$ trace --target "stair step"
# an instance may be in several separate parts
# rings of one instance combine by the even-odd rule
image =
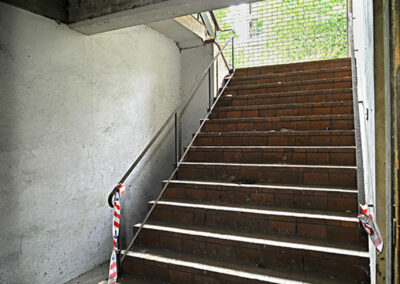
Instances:
[[[298,273],[288,270],[271,269],[245,266],[231,262],[192,256],[165,250],[142,249],[126,252],[127,257],[124,263],[124,271],[150,277],[155,277],[169,283],[199,283],[239,284],[248,283],[256,284],[265,283],[297,284],[304,283],[354,283],[354,277],[351,275],[344,277],[340,275],[321,275],[306,272]]]
[[[130,274],[122,273],[118,278],[117,283],[124,284],[169,284],[169,282],[158,280],[153,279],[145,277],[139,276],[135,276]]]
[[[354,130],[324,130],[322,131],[259,131],[223,132],[213,132],[199,133],[194,143],[195,145],[200,146],[216,145],[217,146],[269,146],[355,146],[354,134]]]
[[[353,105],[352,101],[335,101],[331,102],[307,103],[281,104],[247,106],[225,107],[217,107],[213,110],[212,117],[213,119],[236,118],[270,117],[281,116],[295,116],[318,115],[326,115],[349,114],[353,114]]]
[[[355,147],[351,146],[331,147],[327,147],[275,146],[192,146],[189,150],[185,160],[189,162],[212,162],[227,163],[231,162],[236,163],[277,163],[300,164],[305,164],[309,165],[313,164],[328,165],[355,165]]]
[[[317,102],[334,101],[352,101],[352,91],[351,87],[346,89],[341,89],[311,90],[290,92],[272,93],[268,94],[264,93],[258,94],[237,95],[233,95],[226,91],[224,95],[222,95],[217,105],[218,107],[223,106],[240,106],[263,105],[278,104],[301,103]]]
[[[350,58],[342,58],[344,59],[339,59],[319,61],[305,62],[285,64],[278,65],[262,66],[243,68],[236,69],[235,76],[240,76],[247,75],[247,76],[263,74],[268,73],[274,73],[291,72],[311,70],[317,70],[330,68],[349,67],[351,66],[351,62]]]
[[[240,118],[218,119],[212,119],[207,121],[203,127],[202,131],[207,132],[215,132],[248,131],[264,131],[273,130],[277,131],[282,130],[336,130],[354,130],[354,120],[353,115],[344,114],[342,115],[321,115],[299,116],[261,117],[263,118]]]
[[[367,246],[366,238],[358,225],[358,219],[348,214],[327,211],[292,209],[285,209],[262,206],[246,205],[224,205],[214,202],[190,202],[166,199],[158,202],[152,214],[150,222],[171,222],[178,224],[192,226],[202,226],[221,229],[233,230],[239,232],[269,234],[277,236],[288,236],[316,240],[334,242],[343,242],[355,245],[366,250]],[[155,202],[149,202],[149,207]]]
[[[241,95],[263,93],[269,93],[290,92],[294,91],[315,90],[335,89],[352,88],[352,77],[344,77],[342,78],[336,78],[324,79],[310,80],[298,81],[284,82],[261,84],[232,86],[228,86],[225,91],[233,95]]]
[[[201,257],[211,257],[227,261],[232,261],[249,265],[267,267],[282,267],[299,272],[307,271],[307,272],[330,273],[339,274],[345,272],[351,274],[356,274],[358,279],[367,278],[362,267],[368,267],[368,260],[369,254],[367,250],[361,251],[359,247],[351,246],[342,247],[325,241],[317,241],[311,242],[306,239],[287,237],[277,237],[261,234],[241,233],[213,228],[208,228],[160,223],[151,223],[143,226],[143,233],[137,241],[139,245],[145,246],[146,248],[168,250]],[[138,228],[142,224],[138,224],[133,227]]]
[[[320,186],[343,187],[355,189],[357,184],[356,176],[357,172],[355,166],[308,165],[280,164],[252,164],[230,163],[209,163],[187,162],[182,162],[179,168],[178,174],[180,179],[214,181],[237,182],[251,183],[272,184],[304,185],[308,186],[315,185]]]
[[[250,204],[262,206],[289,208],[323,210],[341,212],[352,212],[355,214],[358,210],[357,190],[353,190],[338,188],[328,188],[297,186],[271,185],[245,184],[197,181],[183,180],[171,180],[166,190],[164,197],[177,200],[215,202],[227,204]],[[166,181],[162,183],[165,185]]]
[[[245,84],[258,84],[288,81],[309,80],[330,78],[351,77],[351,66],[346,66],[344,67],[322,69],[299,71],[284,72],[278,73],[274,72],[270,73],[265,73],[257,75],[250,75],[234,76],[230,82],[230,86]]]

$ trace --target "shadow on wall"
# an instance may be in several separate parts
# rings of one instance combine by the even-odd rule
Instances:
[[[19,204],[19,195],[25,190],[18,185],[25,176],[18,174],[18,163],[20,162],[16,152],[19,139],[18,133],[19,123],[15,113],[21,111],[18,107],[18,99],[15,86],[18,84],[17,79],[18,75],[15,66],[17,59],[12,47],[8,42],[13,42],[14,36],[14,29],[6,31],[3,27],[0,31],[0,117],[0,208],[1,223],[0,238],[1,249],[0,254],[0,272],[0,282],[5,283],[2,279],[6,275],[16,275],[22,254],[22,250],[25,232],[15,229],[20,221],[18,213]],[[5,19],[0,14],[0,26],[4,27],[4,23]],[[12,22],[7,24],[12,25],[16,24],[16,19],[12,18]]]

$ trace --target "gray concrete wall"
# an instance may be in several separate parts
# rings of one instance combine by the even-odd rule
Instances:
[[[375,111],[374,70],[373,13],[373,0],[368,0],[364,1],[353,1],[354,31],[354,45],[357,68],[358,98],[361,103],[359,102],[360,124],[364,171],[364,183],[366,200],[369,204],[376,205],[376,179],[375,162],[376,158],[375,145]],[[370,242],[370,253],[371,283],[376,283],[376,255],[374,247]]]
[[[211,62],[218,51],[214,43],[210,43],[196,47],[181,50],[181,96],[184,97],[190,96],[193,86],[199,79]],[[181,122],[182,152],[183,154],[183,148],[189,144],[192,138],[192,134],[196,132],[200,125],[200,120],[206,116],[209,105],[209,79],[208,74],[206,74],[194,96],[181,116]],[[223,82],[223,78],[228,74],[228,70],[220,55],[211,68],[210,67],[211,77],[211,97],[216,96],[219,88]],[[218,81],[217,78],[217,67],[218,69]]]
[[[162,124],[181,99],[179,86],[181,72],[180,53],[175,43],[147,27],[141,26],[88,37],[72,31],[65,26],[22,10],[0,3],[0,134],[0,176],[1,180],[0,217],[0,283],[62,283],[109,259],[111,248],[111,221],[112,211],[106,203],[107,195]],[[122,199],[123,228],[130,231],[132,224],[143,219],[147,200],[154,198],[161,188],[160,181],[172,171],[173,153],[173,140],[170,134],[162,137],[163,145],[157,144],[129,179],[128,194]],[[125,244],[129,236],[124,237]]]

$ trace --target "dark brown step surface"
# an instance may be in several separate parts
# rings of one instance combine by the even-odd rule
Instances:
[[[319,115],[351,114],[353,113],[353,105],[352,101],[334,101],[332,102],[304,103],[263,105],[247,106],[216,107],[213,111],[212,115],[212,119],[236,118],[272,117],[279,116],[296,116]]]
[[[353,130],[325,130],[323,131],[254,131],[248,132],[244,131],[238,132],[200,132],[193,144],[197,146],[208,146],[212,145],[219,146],[288,146],[355,146],[354,134]]]
[[[118,279],[117,283],[126,284],[166,284],[170,283],[170,282],[159,280],[157,280],[150,278],[140,276],[136,276],[131,274],[128,274],[124,273],[126,274],[121,274],[118,278]]]
[[[215,202],[189,202],[170,199],[166,199],[158,202],[150,218],[150,222],[171,222],[175,224],[195,226],[200,226],[231,230],[237,232],[258,233],[278,236],[287,236],[305,238],[312,240],[321,240],[335,243],[342,242],[358,246],[363,249],[367,248],[366,238],[358,224],[358,220],[354,214],[348,214],[328,211],[301,209],[276,208],[263,206],[230,204],[226,205]],[[154,203],[150,202],[149,207]]]
[[[301,91],[318,90],[335,89],[352,88],[352,77],[344,77],[342,78],[333,78],[327,79],[309,80],[299,81],[258,84],[248,85],[228,86],[225,91],[227,94],[238,95],[254,94],[263,93],[273,93],[288,92]]]
[[[168,250],[200,257],[213,257],[220,260],[237,262],[245,265],[267,267],[282,267],[299,272],[308,272],[331,273],[339,274],[344,273],[356,275],[358,279],[368,279],[363,268],[368,266],[368,251],[357,246],[339,244],[339,247],[331,242],[321,241],[315,241],[311,242],[307,239],[251,233],[239,233],[228,230],[162,223],[149,223],[144,226],[137,244],[152,249]],[[137,224],[134,228],[138,228],[141,224]]]
[[[278,65],[262,66],[243,68],[236,69],[235,76],[240,76],[247,75],[247,76],[263,74],[268,73],[275,73],[290,72],[312,70],[316,70],[334,68],[347,67],[351,66],[351,58],[341,58],[343,59],[338,59],[318,61],[305,62],[285,64]]]
[[[337,212],[343,212],[356,214],[358,210],[357,190],[338,188],[322,187],[290,186],[269,184],[267,185],[234,183],[181,180],[172,180],[167,187],[164,197],[166,198],[191,202],[199,202],[203,201],[208,202],[217,202],[223,204],[250,204],[262,206],[304,209],[313,209]],[[167,183],[164,180],[163,186]]]
[[[252,183],[265,184],[308,185],[342,187],[355,189],[357,184],[357,180],[356,176],[357,172],[355,166],[308,165],[272,164],[250,164],[228,163],[210,163],[182,162],[178,171],[179,179],[188,180],[197,180]]]
[[[278,104],[303,103],[333,101],[352,101],[352,88],[346,88],[344,89],[313,90],[290,92],[253,94],[243,95],[233,95],[229,93],[222,95],[217,104],[218,107],[227,106],[246,106],[263,105]]]
[[[314,164],[321,165],[356,165],[355,156],[355,147],[351,146],[334,147],[318,146],[320,147],[300,146],[215,146],[191,146],[184,161],[193,162],[210,162],[227,163],[231,162],[236,163],[274,163],[303,164],[310,165]]]
[[[322,79],[332,78],[351,77],[351,68],[352,67],[348,66],[334,68],[320,69],[299,71],[283,72],[279,73],[275,72],[271,73],[266,73],[255,75],[250,75],[234,76],[231,80],[229,84],[231,86],[240,85],[259,84],[289,81],[309,80]]]
[[[344,114],[342,115],[321,115],[299,116],[261,117],[263,118],[241,118],[215,119],[207,120],[202,129],[205,132],[216,132],[247,131],[266,131],[273,130],[277,131],[284,130],[298,131],[311,130],[354,130],[354,120],[353,115]]]
[[[209,283],[232,284],[239,284],[250,283],[254,284],[267,283],[288,283],[292,284],[309,283],[367,283],[365,282],[358,282],[353,275],[344,275],[320,274],[307,272],[297,273],[293,271],[285,269],[272,269],[257,267],[244,266],[238,263],[226,262],[210,258],[197,257],[190,255],[163,250],[159,250],[143,248],[139,248],[132,252],[128,252],[126,260],[124,263],[124,271],[140,275],[159,279],[176,284],[198,284]]]

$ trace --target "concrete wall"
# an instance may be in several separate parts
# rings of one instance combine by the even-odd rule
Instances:
[[[0,217],[0,283],[62,283],[107,260],[111,251],[111,210],[106,203],[107,195],[116,183],[180,101],[179,85],[181,72],[180,53],[175,43],[147,27],[141,26],[93,36],[84,36],[52,21],[19,9],[0,3],[0,126],[0,176],[1,180]],[[161,188],[160,181],[172,171],[173,151],[172,134],[162,137],[163,146],[156,145],[131,177],[127,196],[122,197],[123,217],[131,217],[124,224],[125,233],[136,222],[142,220],[147,200],[154,198]]]
[[[364,171],[364,178],[365,196],[366,200],[369,204],[376,205],[376,196],[375,145],[375,117],[374,64],[373,5],[372,0],[367,0],[363,1],[353,1],[354,44],[357,69],[357,85],[359,104],[360,124]],[[376,283],[376,255],[374,247],[370,241],[370,253],[371,283]]]
[[[207,44],[192,48],[181,50],[181,96],[185,97],[189,96],[192,90],[193,86],[198,80],[209,65],[218,51],[214,43]],[[209,105],[209,79],[208,74],[206,74],[192,100],[188,103],[188,107],[182,112],[181,119],[182,154],[183,152],[183,148],[189,144],[192,138],[192,134],[196,132],[200,125],[200,119],[202,119],[206,116]],[[223,83],[223,78],[228,74],[228,70],[220,55],[210,70],[211,74],[211,96],[213,102],[213,97],[215,98],[219,89]],[[218,78],[217,75],[217,68],[218,70]]]

